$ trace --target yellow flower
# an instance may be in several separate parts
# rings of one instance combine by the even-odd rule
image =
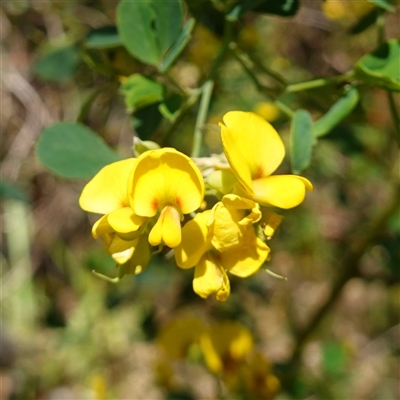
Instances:
[[[278,107],[272,102],[268,102],[264,101],[265,102],[260,102],[255,105],[253,109],[254,112],[266,120],[270,122],[277,120],[280,114],[280,111]]]
[[[199,342],[201,335],[206,331],[206,327],[202,321],[197,317],[193,315],[187,315],[182,317],[174,319],[162,327],[157,337],[156,342],[167,356],[173,359],[179,360],[185,359],[188,355],[190,348],[194,345]]]
[[[278,134],[270,124],[256,113],[234,111],[226,113],[223,119],[224,124],[220,123],[222,140],[225,153],[232,171],[217,171],[210,176],[208,181],[210,185],[223,193],[234,193],[251,199],[264,206],[272,206],[287,209],[297,206],[304,200],[305,192],[312,190],[312,184],[305,178],[294,175],[271,175],[281,163],[285,154],[285,149],[283,143]]]
[[[253,351],[249,356],[246,363],[242,363],[240,373],[243,386],[248,398],[256,398],[268,400],[272,400],[280,389],[280,383],[276,376],[272,373],[270,364],[266,358],[258,351]]]
[[[245,278],[257,272],[261,266],[268,257],[270,249],[265,243],[256,236],[253,226],[261,217],[261,212],[258,204],[253,201],[233,195],[227,195],[210,210],[197,214],[195,218],[187,223],[183,228],[182,242],[175,249],[175,258],[178,266],[184,269],[195,267],[195,273],[193,283],[194,291],[204,299],[215,292],[217,300],[225,301],[230,293],[230,285],[226,271],[239,277]]]
[[[209,370],[215,374],[220,375],[236,375],[237,368],[254,346],[252,333],[244,326],[239,323],[230,321],[226,321],[214,325],[210,328],[209,332],[201,337],[200,345],[204,355],[205,362]]]
[[[143,153],[138,159],[133,175],[130,197],[130,205],[134,214],[143,218],[157,217],[157,221],[151,230],[149,236],[149,243],[154,246],[162,243],[172,248],[177,246],[181,241],[181,222],[183,215],[194,211],[200,207],[204,196],[204,183],[203,178],[199,170],[190,158],[171,148],[164,148]]]
[[[136,159],[131,158],[126,160],[116,162],[106,166],[100,170],[84,188],[80,197],[79,202],[82,209],[89,212],[104,214],[93,226],[92,233],[95,238],[101,236],[108,252],[118,264],[125,264],[126,273],[138,273],[146,267],[150,259],[150,249],[147,241],[140,237],[143,232],[147,218],[135,214],[130,206],[129,192],[131,187],[131,177],[137,163]]]

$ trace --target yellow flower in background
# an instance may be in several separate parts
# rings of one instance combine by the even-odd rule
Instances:
[[[204,182],[200,171],[190,158],[171,148],[164,148],[143,153],[137,160],[131,184],[130,205],[135,215],[145,218],[156,217],[157,221],[151,230],[149,236],[150,245],[156,246],[162,243],[172,248],[176,247],[181,241],[181,222],[183,215],[194,211],[200,207],[204,196]]]
[[[253,398],[267,400],[272,400],[276,395],[280,388],[280,383],[276,376],[272,373],[270,364],[266,358],[258,351],[252,351],[245,363],[241,365],[240,374],[244,390],[249,398]]]
[[[205,324],[197,317],[193,315],[187,315],[175,319],[169,322],[160,329],[156,341],[158,345],[163,351],[165,355],[175,360],[184,359],[187,357],[191,347],[192,346],[200,341],[200,337],[206,332],[207,328]]]
[[[251,200],[245,199],[235,195],[227,195],[210,210],[197,214],[195,218],[187,223],[182,230],[182,242],[175,249],[175,257],[177,265],[184,269],[195,267],[195,273],[193,283],[194,290],[200,297],[205,298],[215,293],[218,301],[225,301],[230,295],[230,285],[226,271],[241,278],[245,278],[257,272],[269,255],[270,249],[263,241],[256,236],[253,225],[261,219],[262,215],[258,204]]]
[[[224,124],[220,123],[222,140],[225,153],[232,171],[217,171],[211,174],[208,180],[209,184],[223,193],[234,193],[251,199],[263,206],[272,206],[287,209],[297,206],[304,200],[306,191],[312,191],[312,184],[305,178],[295,175],[271,175],[282,162],[285,155],[285,149],[282,141],[275,129],[270,124],[256,113],[234,111],[226,113],[223,119]]]
[[[210,371],[217,375],[235,374],[238,366],[245,359],[247,355],[252,349],[254,344],[252,334],[246,327],[239,323],[231,321],[226,321],[213,325],[210,329],[207,334],[203,335],[200,343],[206,365]]]
[[[277,120],[280,114],[280,111],[278,107],[272,102],[268,102],[264,101],[265,102],[260,102],[255,105],[253,109],[254,112],[266,120],[270,122]]]

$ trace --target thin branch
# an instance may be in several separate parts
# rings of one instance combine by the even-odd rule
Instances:
[[[202,133],[206,120],[210,101],[214,85],[214,82],[211,80],[207,80],[204,84],[202,88],[202,96],[197,117],[195,127],[193,138],[193,145],[191,155],[191,157],[199,157],[201,148],[202,138],[203,134]]]

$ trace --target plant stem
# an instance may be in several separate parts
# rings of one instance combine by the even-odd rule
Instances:
[[[213,81],[213,80],[222,61],[229,46],[229,44],[232,39],[233,28],[233,24],[231,21],[225,20],[225,24],[224,37],[220,50],[211,67],[208,76],[203,84],[201,89],[194,90],[187,100],[178,112],[175,118],[170,125],[165,131],[162,138],[160,140],[161,142],[166,138],[173,132],[175,131],[177,127],[196,103],[203,92],[205,86],[208,81]],[[196,143],[197,138],[193,141]]]
[[[213,80],[207,80],[204,84],[202,88],[202,95],[195,125],[194,133],[193,138],[193,144],[192,148],[191,157],[199,157],[201,148],[202,138],[202,131],[205,124],[214,84]]]
[[[313,80],[292,84],[287,86],[286,91],[290,93],[299,92],[303,91],[317,88],[333,84],[347,80],[353,76],[353,71],[349,71],[344,74],[331,78],[321,78]]]
[[[378,237],[390,217],[398,208],[400,204],[400,185],[396,182],[394,185],[391,199],[388,203],[377,216],[373,222],[362,230],[363,234],[350,248],[340,264],[342,266],[340,274],[335,282],[333,283],[330,295],[322,305],[316,312],[307,325],[296,333],[297,341],[289,365],[294,366],[298,361],[305,343],[316,330],[327,313],[335,303],[341,293],[343,288],[348,281],[359,274],[358,266],[361,258],[368,248]]]
[[[259,60],[253,55],[246,53],[238,47],[236,43],[231,43],[230,46],[231,50],[233,51],[244,60],[247,60],[248,65],[250,63],[260,69],[264,73],[272,78],[276,81],[283,86],[287,86],[288,84],[287,80],[279,74],[266,66]]]

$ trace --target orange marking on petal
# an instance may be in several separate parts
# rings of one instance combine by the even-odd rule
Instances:
[[[180,208],[182,208],[182,202],[180,198],[176,198],[175,200],[175,204]]]
[[[156,200],[158,199],[154,199],[152,202],[152,206],[153,210],[157,210],[159,205],[158,201]]]

